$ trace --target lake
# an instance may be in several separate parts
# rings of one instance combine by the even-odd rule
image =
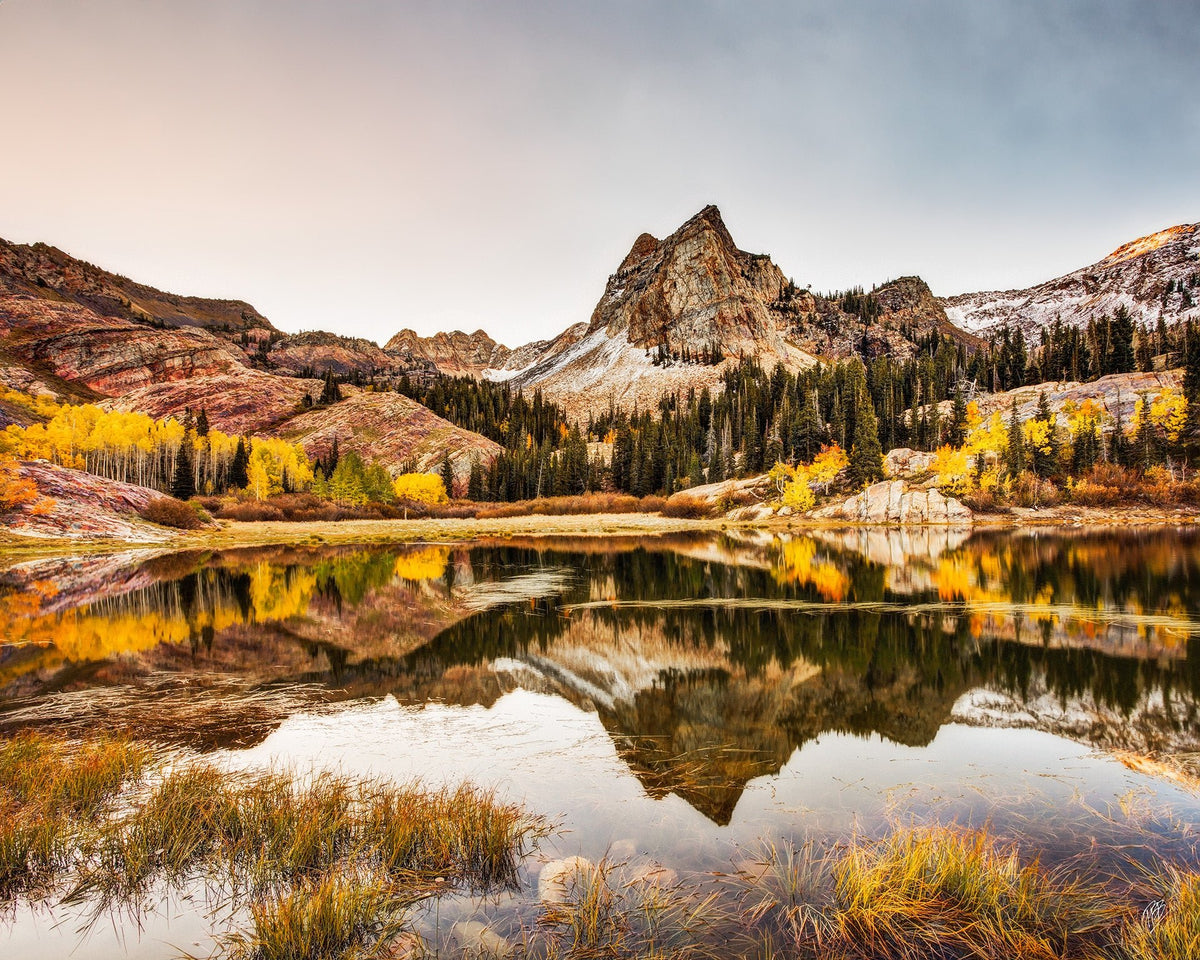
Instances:
[[[417,921],[433,942],[452,923],[475,917],[511,934],[537,896],[537,871],[546,860],[576,855],[636,869],[652,864],[687,882],[742,869],[768,846],[879,832],[890,824],[939,822],[985,827],[1046,859],[1104,873],[1109,850],[1125,846],[1136,825],[1147,863],[1165,855],[1195,865],[1190,827],[1200,812],[1196,793],[1136,759],[1200,753],[1200,536],[1179,529],[1146,532],[885,530],[855,529],[788,536],[748,531],[652,538],[540,539],[363,547],[310,544],[199,553],[136,551],[9,563],[0,573],[0,730],[122,731],[237,769],[333,770],[436,784],[478,783],[546,818],[554,828],[522,866],[520,888],[497,896],[444,896]],[[83,929],[79,906],[20,903],[0,920],[0,950],[5,956],[162,957],[208,954],[213,930],[238,920],[214,912],[199,894],[170,894],[135,918],[116,914]]]

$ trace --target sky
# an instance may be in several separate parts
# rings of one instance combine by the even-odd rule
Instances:
[[[1200,3],[1075,0],[813,3],[746,0],[479,2],[448,0],[0,0],[0,237],[19,242],[45,241],[118,273],[174,292],[249,300],[283,330],[324,329],[383,342],[398,330],[484,329],[509,346],[551,336],[590,315],[607,281],[641,231],[664,237],[708,203],[716,203],[741,248],[770,254],[787,275],[819,292],[919,273],[939,295],[1031,285],[1093,262],[1130,239],[1200,217]]]

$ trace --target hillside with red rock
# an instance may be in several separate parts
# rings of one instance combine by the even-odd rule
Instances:
[[[311,457],[327,456],[336,437],[340,451],[354,450],[364,457],[390,464],[414,462],[419,470],[437,471],[445,455],[450,458],[456,479],[464,484],[470,472],[472,459],[487,464],[501,452],[501,446],[477,434],[451,424],[417,402],[393,392],[358,391],[345,387],[349,396],[328,408],[310,410],[294,417],[275,431],[279,435],[302,444]]]
[[[142,412],[160,419],[205,409],[211,426],[228,433],[314,437],[316,446],[333,437],[396,470],[406,460],[436,465],[447,452],[457,467],[467,471],[472,457],[488,463],[500,449],[484,437],[458,428],[412,401],[394,395],[368,400],[351,396],[339,403],[314,406],[322,391],[322,381],[300,376],[303,372],[374,375],[437,374],[432,364],[403,352],[387,352],[371,341],[318,332],[284,336],[248,303],[175,296],[102,270],[45,245],[22,246],[0,241],[0,385],[33,394],[50,393],[69,400],[96,402],[110,409]],[[23,410],[0,407],[0,422],[24,425],[31,420]]]

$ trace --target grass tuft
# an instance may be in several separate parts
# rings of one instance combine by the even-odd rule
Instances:
[[[480,891],[515,883],[519,858],[544,828],[516,807],[498,803],[490,793],[469,787],[437,791],[320,773],[302,785],[281,774],[237,775],[203,764],[191,764],[168,773],[145,800],[127,816],[111,823],[100,838],[100,854],[82,876],[73,898],[99,894],[103,900],[134,901],[157,879],[176,884],[194,875],[213,873],[231,881],[236,889],[257,893],[321,876],[335,869],[370,869],[420,885],[437,877]]]
[[[398,893],[391,885],[376,878],[330,876],[317,881],[306,882],[277,896],[255,902],[249,907],[254,932],[230,934],[223,942],[223,954],[237,960],[340,960],[393,955],[390,946],[403,931],[405,911],[412,901]]]
[[[1200,874],[1171,869],[1164,877],[1164,896],[1144,909],[1138,917],[1125,926],[1121,939],[1121,945],[1125,960],[1194,960],[1200,956]]]
[[[102,737],[81,744],[30,732],[23,732],[0,744],[0,901],[44,887],[77,860],[84,835],[110,807],[115,797],[129,784],[141,777],[151,755],[148,749],[121,738]]]
[[[1022,863],[1015,849],[1003,846],[982,833],[941,827],[917,830],[898,830],[881,841],[855,843],[839,858],[834,871],[838,904],[837,920],[845,941],[862,957],[966,956],[984,958],[1059,958],[1070,955],[1077,939],[1111,925],[1114,913],[1093,891],[1045,871],[1036,863]]]

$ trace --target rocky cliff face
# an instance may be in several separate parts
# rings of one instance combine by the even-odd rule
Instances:
[[[322,331],[308,331],[272,341],[268,353],[268,362],[272,370],[286,375],[297,376],[309,371],[321,376],[328,370],[341,377],[359,372],[364,375],[412,373],[415,368],[411,359],[381,348],[372,341],[361,338],[345,337]],[[423,372],[427,370],[427,365],[417,363],[417,368]]]
[[[21,380],[21,369],[29,377],[62,392],[76,393],[67,383],[99,395],[114,396],[152,384],[229,372],[242,366],[235,348],[202,329],[157,329],[140,322],[100,313],[77,304],[0,291],[0,363],[18,369],[5,380]]]
[[[1059,315],[1066,324],[1079,326],[1103,315],[1111,315],[1123,304],[1137,321],[1154,324],[1160,316],[1169,324],[1186,319],[1200,319],[1200,224],[1179,225],[1127,243],[1099,262],[1056,279],[1025,289],[964,294],[943,299],[948,319],[969,331],[985,332],[1007,324],[1030,333],[1048,325]]]
[[[404,329],[392,337],[383,348],[390,353],[428,361],[433,364],[442,372],[454,375],[480,375],[486,370],[503,368],[513,351],[494,340],[481,329],[469,334],[460,331],[440,332],[424,338],[411,329]]]

